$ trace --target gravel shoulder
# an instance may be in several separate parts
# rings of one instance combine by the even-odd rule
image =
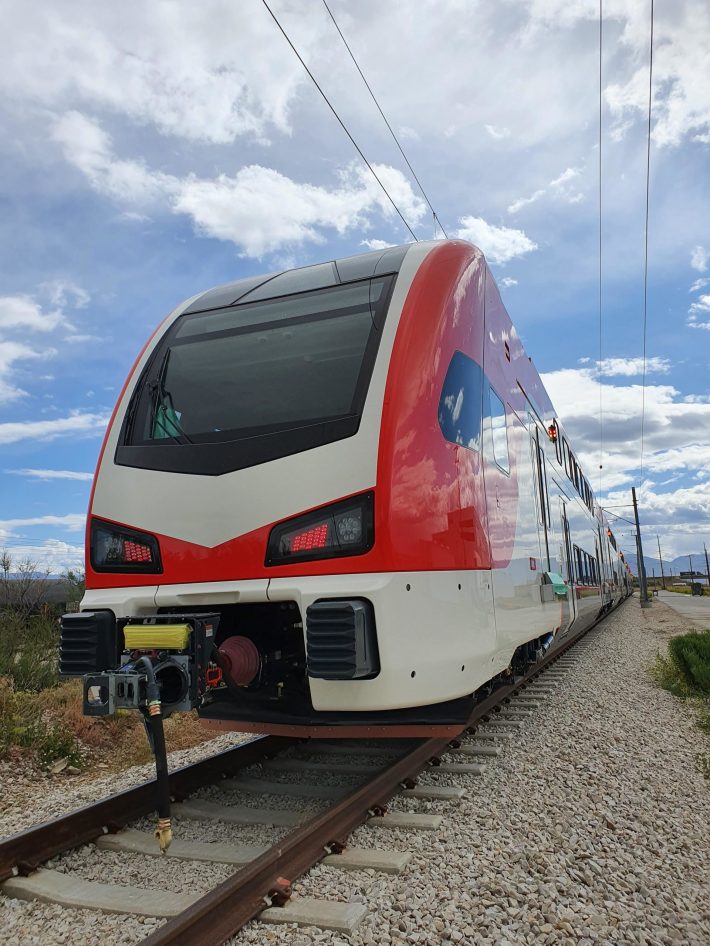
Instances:
[[[412,851],[414,855],[405,873],[395,878],[368,871],[349,873],[320,865],[295,886],[297,894],[368,903],[370,909],[360,928],[349,938],[318,930],[252,924],[231,941],[232,945],[265,944],[437,944],[444,942],[514,946],[521,944],[627,944],[706,946],[710,941],[710,787],[693,764],[696,753],[710,750],[710,739],[695,727],[691,709],[652,683],[646,671],[671,635],[688,630],[687,622],[659,601],[643,612],[633,597],[571,652],[579,655],[558,688],[514,737],[505,740],[502,755],[489,761],[482,778],[462,778],[427,773],[426,780],[467,786],[467,796],[459,806],[396,799],[393,808],[444,814],[439,832],[357,830],[351,844]],[[54,907],[0,899],[0,941],[15,944],[134,944],[157,923],[80,911],[61,914]],[[5,792],[0,827],[7,834],[149,777],[150,765],[104,779],[65,778],[62,784],[19,785],[0,771],[0,792]],[[88,875],[101,869],[96,850],[88,847],[63,858],[64,869]],[[222,736],[193,750],[184,750],[170,764],[178,765],[235,744],[239,737]],[[192,865],[185,864],[182,879],[177,872],[169,885],[176,889],[189,882]],[[194,884],[198,887],[208,872],[194,871]],[[136,862],[125,876],[131,876],[145,866]],[[108,873],[121,869],[117,859]]]

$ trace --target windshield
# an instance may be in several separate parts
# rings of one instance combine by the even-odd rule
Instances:
[[[268,459],[273,459],[275,435],[290,433],[282,455],[313,447],[313,427],[323,428],[316,439],[323,443],[353,434],[352,421],[359,420],[377,348],[392,277],[385,277],[249,304],[183,316],[175,322],[155,352],[137,388],[124,429],[122,446],[141,448],[229,444],[262,438],[269,439]],[[164,470],[157,455],[147,459],[144,452],[138,465]],[[300,446],[295,432],[309,430]],[[140,459],[135,455],[117,458],[117,462]],[[238,468],[252,463],[235,457]],[[195,466],[186,455],[182,468]]]

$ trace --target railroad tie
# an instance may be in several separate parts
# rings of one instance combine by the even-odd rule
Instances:
[[[300,824],[309,817],[308,813],[290,810],[266,809],[260,809],[243,806],[233,806],[223,805],[199,799],[191,799],[181,803],[175,803],[172,807],[173,814],[177,817],[193,820],[216,820],[234,824],[255,824],[281,826],[295,826]]]
[[[365,822],[366,826],[372,828],[382,828],[386,829],[405,828],[424,830],[437,830],[440,826],[443,819],[441,815],[424,814],[394,811],[380,816],[374,816]]]
[[[244,865],[270,850],[269,846],[249,845],[237,845],[226,843],[174,839],[165,854],[175,859],[236,865]],[[323,863],[344,870],[370,869],[393,874],[400,874],[411,858],[411,853],[382,850],[352,848],[346,847],[342,854],[325,856]],[[104,835],[96,839],[95,844],[99,849],[125,853],[133,853],[158,857],[163,856],[152,833],[128,829],[112,834]]]
[[[353,786],[332,786],[303,783],[278,782],[244,776],[235,778],[227,778],[218,783],[218,788],[234,791],[304,798],[310,799],[333,800],[338,799],[351,790]]]
[[[367,905],[360,903],[347,903],[304,897],[291,897],[283,906],[269,907],[260,913],[258,919],[263,922],[272,923],[289,923],[301,926],[312,926],[344,933],[350,933],[354,931],[367,914]]]
[[[465,789],[454,786],[444,786],[420,784],[411,789],[406,789],[401,792],[403,797],[413,798],[423,800],[443,800],[457,802],[461,800],[465,794]]]
[[[97,910],[108,913],[129,914],[164,918],[178,915],[202,897],[201,893],[180,894],[162,889],[148,889],[89,881],[78,876],[49,869],[39,869],[27,877],[19,876],[8,879],[2,885],[2,893],[12,898],[56,904],[69,908]]]
[[[475,743],[465,743],[458,748],[450,750],[453,754],[460,754],[466,756],[475,756],[496,757],[501,754],[501,748],[498,746],[494,746]]]

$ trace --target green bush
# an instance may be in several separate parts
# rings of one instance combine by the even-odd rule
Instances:
[[[51,608],[43,607],[36,613],[27,613],[10,607],[0,611],[0,675],[11,679],[16,689],[36,692],[54,686],[59,682],[58,661],[59,630],[56,617]]]
[[[710,631],[695,632],[672,638],[669,643],[669,650],[672,660],[690,691],[710,697]]]

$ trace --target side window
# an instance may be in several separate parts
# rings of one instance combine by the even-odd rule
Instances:
[[[510,473],[509,455],[507,435],[505,406],[492,387],[488,386],[489,413],[492,437],[493,453],[496,464],[506,473]]]
[[[441,393],[438,411],[439,424],[446,440],[473,450],[481,450],[482,372],[480,366],[462,353],[457,351],[453,356],[446,375]]]

